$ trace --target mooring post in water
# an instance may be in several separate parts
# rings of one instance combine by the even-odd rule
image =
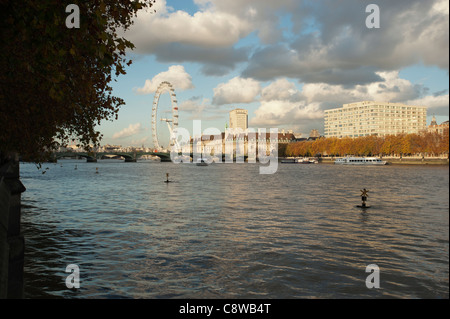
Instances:
[[[368,194],[366,194],[370,191],[364,188],[365,189],[361,190],[361,191],[362,207],[366,207],[366,203],[368,196]]]
[[[164,182],[169,183],[170,182],[169,179],[169,173],[166,173],[166,181]]]

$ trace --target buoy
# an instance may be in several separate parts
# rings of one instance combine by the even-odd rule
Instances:
[[[96,167],[96,174],[98,174],[98,167]]]
[[[76,164],[74,170],[77,170],[77,166]]]

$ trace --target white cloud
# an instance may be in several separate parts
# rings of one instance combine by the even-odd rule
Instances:
[[[320,108],[320,103],[306,103],[305,101],[299,102],[292,102],[284,100],[271,100],[269,101],[262,101],[260,107],[255,112],[255,116],[250,121],[250,125],[256,127],[272,127],[285,126],[292,127],[300,122],[305,124],[310,120],[319,119],[323,118],[323,112]]]
[[[419,85],[415,85],[408,80],[400,78],[398,71],[393,71],[389,72],[376,72],[383,80],[383,81],[371,83],[367,85],[367,92],[368,96],[375,100],[379,101],[400,102],[404,103],[407,100],[419,97],[422,93],[423,87]]]
[[[251,32],[255,31],[262,42],[267,44],[269,43],[273,43],[282,38],[282,30],[279,25],[280,14],[281,12],[288,13],[298,5],[298,0],[244,0],[196,0],[195,2],[205,8],[237,17],[241,21],[246,21],[248,25],[247,27]]]
[[[135,45],[134,53],[155,55],[157,61],[174,63],[193,62],[203,65],[201,72],[206,75],[224,75],[235,69],[238,63],[247,62],[251,47],[242,46],[236,47],[240,40],[245,38],[253,32],[265,43],[273,43],[282,37],[282,29],[277,25],[280,19],[280,11],[288,12],[296,0],[246,0],[243,4],[241,0],[224,1],[206,0],[193,1],[199,8],[197,12],[192,14],[169,7],[165,0],[158,0],[154,7],[156,14],[151,10],[138,12],[133,25],[123,35]]]
[[[192,14],[170,8],[165,0],[158,0],[155,5],[156,13],[151,10],[139,12],[134,24],[124,36],[136,45],[135,53],[144,54],[154,54],[159,62],[181,63],[186,61],[200,63],[203,67],[202,72],[207,75],[223,75],[235,69],[239,63],[250,62],[241,76],[262,80],[271,80],[282,77],[297,79],[305,83],[322,83],[352,85],[379,81],[376,71],[396,70],[418,63],[437,66],[447,70],[449,65],[448,26],[449,5],[447,0],[381,0],[377,2],[381,11],[381,27],[377,30],[365,28],[366,1],[342,0],[337,5],[335,0],[324,0],[316,2],[292,0],[194,0],[199,10]],[[258,45],[251,48],[235,45],[252,33],[258,36],[260,42],[268,45]]]
[[[154,76],[151,80],[147,79],[145,83],[144,87],[135,89],[138,94],[150,94],[155,92],[162,81],[169,81],[176,90],[185,90],[194,88],[191,76],[187,73],[182,65],[175,65],[169,67],[168,71],[162,72]]]
[[[213,105],[220,105],[238,103],[249,103],[253,102],[260,93],[261,89],[260,83],[254,79],[248,78],[247,79],[238,77],[234,77],[226,83],[222,83],[217,86],[214,90]]]
[[[400,102],[405,103],[406,101],[416,99],[423,95],[424,89],[421,85],[416,85],[405,79],[400,78],[398,70],[389,72],[376,72],[377,76],[382,80],[364,85],[357,85],[349,87],[324,83],[310,83],[303,85],[302,94],[307,101],[311,103],[315,102],[322,103],[327,106],[340,107],[342,104],[366,100],[384,101],[393,102]]]
[[[420,98],[412,100],[407,101],[407,104],[412,105],[420,105],[428,107],[428,115],[444,115],[448,116],[449,106],[449,94],[442,95],[436,96],[430,95]]]
[[[158,45],[170,43],[175,43],[190,44],[210,48],[222,48],[230,46],[237,42],[241,38],[249,34],[252,30],[251,25],[245,20],[233,14],[215,10],[209,7],[199,11],[192,15],[180,10],[176,11],[172,11],[167,6],[165,0],[157,0],[158,6],[155,13],[143,11],[139,12],[134,24],[126,34],[127,38],[133,42],[136,46],[136,52],[141,53],[152,53]]]
[[[324,0],[313,4],[306,1],[298,2],[298,6],[292,11],[292,37],[285,37],[285,43],[259,47],[249,61],[249,65],[242,75],[260,80],[270,80],[282,77],[297,79],[305,83],[322,83],[352,85],[369,83],[379,81],[375,72],[394,70],[419,63],[429,66],[435,66],[448,71],[449,62],[448,27],[449,27],[448,2],[443,0],[425,1],[414,0],[402,1],[381,0],[377,2],[381,11],[381,27],[377,29],[366,29],[364,22],[366,17],[364,1],[339,1],[338,5],[335,0]]]
[[[254,127],[285,127],[291,129],[297,129],[304,124],[311,123],[311,120],[317,120],[323,118],[323,111],[321,108],[321,104],[313,101],[309,102],[300,90],[296,87],[295,83],[289,81],[284,77],[273,82],[261,90],[260,107],[254,112],[255,116],[251,118],[250,125]]]
[[[179,111],[182,112],[190,113],[189,117],[186,119],[191,120],[196,119],[203,118],[203,113],[210,105],[210,99],[199,97],[194,97],[192,98],[182,102],[179,106]]]
[[[301,95],[299,91],[293,82],[289,82],[286,78],[281,78],[272,83],[266,87],[262,89],[261,97],[263,101],[278,100],[285,100],[290,101],[297,100],[301,99]]]
[[[139,133],[143,130],[141,123],[137,123],[135,124],[131,124],[126,128],[114,134],[112,138],[114,139],[118,139],[132,136]]]

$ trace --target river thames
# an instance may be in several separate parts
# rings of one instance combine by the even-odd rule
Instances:
[[[148,162],[126,163],[112,159],[91,163],[74,160],[63,160],[55,164],[44,164],[41,171],[33,164],[21,163],[21,179],[27,190],[22,196],[22,218],[25,241],[25,298],[302,298],[449,298],[449,167],[420,165],[356,166],[280,164],[274,175],[259,175],[259,164],[214,164],[204,167],[187,164]],[[66,267],[71,264],[79,266],[80,288],[66,288]],[[372,264],[379,266],[379,288],[368,288],[366,267]],[[369,189],[368,210],[358,209],[362,187]],[[164,184],[167,172],[173,182]]]

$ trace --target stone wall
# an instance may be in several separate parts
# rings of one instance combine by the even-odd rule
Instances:
[[[19,163],[17,158],[11,158],[11,160],[0,166],[0,298],[23,298],[23,277],[24,255],[24,238],[21,232],[21,193],[26,190],[19,178]]]

